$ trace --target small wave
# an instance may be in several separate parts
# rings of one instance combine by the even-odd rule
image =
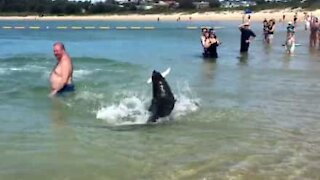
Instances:
[[[94,73],[98,71],[100,71],[102,70],[97,68],[92,70],[84,69],[76,69],[73,71],[73,75],[75,79],[79,79],[89,76],[87,75],[92,75],[90,74]]]
[[[47,70],[47,67],[43,66],[35,65],[23,65],[25,66],[17,67],[12,67],[8,68],[8,70],[13,71],[20,71],[35,72],[41,72]]]
[[[74,72],[73,73],[75,77],[82,77],[82,76],[91,74],[93,71],[82,69],[77,69],[79,70],[74,70]]]
[[[78,93],[77,93],[75,97],[76,100],[81,100],[92,101],[99,100],[104,98],[104,95],[100,93],[95,93],[88,91],[82,91]]]
[[[7,70],[3,68],[0,68],[0,74],[7,74]]]
[[[124,125],[141,124],[145,124],[150,114],[147,109],[150,104],[151,99],[146,97],[142,95],[131,95],[135,93],[130,93],[129,92],[130,96],[126,95],[122,95],[119,103],[114,103],[110,105],[107,105],[98,110],[96,114],[96,118],[104,120],[108,123],[114,125]],[[191,90],[190,92],[181,94],[179,93],[175,95],[177,100],[175,107],[170,116],[174,119],[192,112],[198,111],[200,100],[191,96]],[[188,89],[190,90],[189,86],[183,89]],[[163,120],[167,120],[164,117]]]

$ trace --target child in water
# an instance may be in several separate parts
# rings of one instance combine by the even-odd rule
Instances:
[[[295,27],[292,23],[291,21],[288,22],[287,31],[287,35],[291,32],[293,32],[294,34],[295,30]]]
[[[293,55],[295,47],[295,37],[294,32],[288,32],[286,41],[285,45],[286,51],[289,55]]]

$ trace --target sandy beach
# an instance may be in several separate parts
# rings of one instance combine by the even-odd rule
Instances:
[[[119,15],[108,15],[110,14],[102,15],[76,16],[46,16],[42,17],[36,16],[0,16],[0,20],[41,20],[45,21],[56,20],[84,20],[82,21],[89,20],[87,21],[94,20],[119,21],[155,21],[159,18],[160,21],[176,21],[179,17],[181,21],[197,21],[220,20],[242,20],[243,15],[243,11],[219,11],[221,12],[216,12],[194,13],[190,14],[184,13],[162,14],[149,14],[143,15],[139,14]],[[257,12],[253,12],[251,15],[251,21],[261,21],[265,18],[269,19],[272,18],[276,19],[277,21],[281,19],[283,15],[286,15],[286,20],[288,21],[292,20],[295,13],[298,12],[298,21],[303,21],[304,17],[304,12],[308,12],[308,13],[316,16],[320,16],[320,10],[312,11],[305,11],[301,9],[285,9],[281,10],[265,10]]]

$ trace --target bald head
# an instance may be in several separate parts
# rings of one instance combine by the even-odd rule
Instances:
[[[65,47],[63,43],[61,42],[56,42],[55,44],[54,42],[54,47],[57,47],[63,50],[65,50]]]
[[[61,42],[57,42],[53,44],[55,45],[53,47],[54,51],[54,54],[58,61],[60,60],[65,53],[65,47],[63,43]]]

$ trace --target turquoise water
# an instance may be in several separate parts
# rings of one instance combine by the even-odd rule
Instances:
[[[303,31],[303,24],[297,27],[297,42],[303,45],[296,48],[295,56],[291,57],[285,54],[282,44],[285,38],[285,25],[278,24],[273,44],[269,46],[262,43],[261,23],[254,23],[253,28],[258,36],[251,46],[249,55],[245,58],[239,55],[240,34],[237,29],[238,22],[156,22],[52,21],[1,21],[0,26],[39,26],[43,27],[72,26],[156,26],[156,30],[59,30],[52,28],[40,30],[0,30],[0,179],[22,179],[26,180],[61,179],[223,179],[320,179],[320,121],[320,52],[316,49],[308,49],[308,32]],[[171,66],[171,72],[167,79],[177,99],[177,104],[170,118],[163,119],[161,123],[150,126],[143,125],[148,117],[146,109],[150,102],[151,88],[146,82],[153,69],[164,70]],[[75,94],[53,99],[48,98],[49,88],[48,75],[56,62],[52,53],[52,44],[56,41],[63,41],[73,59],[75,68],[74,79],[77,90]],[[207,61],[202,58],[198,30],[188,30],[183,27],[202,25],[224,26],[216,32],[223,43],[218,49],[220,58],[216,61]]]

